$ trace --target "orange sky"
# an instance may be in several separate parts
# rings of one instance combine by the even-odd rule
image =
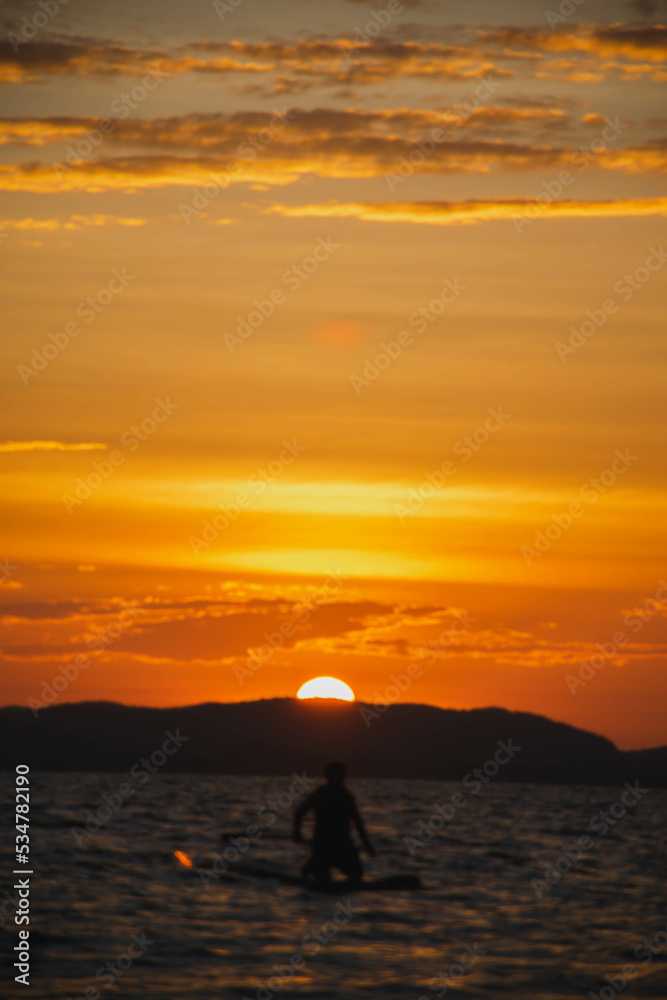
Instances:
[[[176,3],[117,3],[110,9],[82,0],[28,35],[31,6],[9,5],[1,51],[0,220],[5,335],[0,472],[3,500],[0,597],[4,617],[2,703],[43,699],[58,676],[58,701],[102,698],[155,706],[291,695],[313,675],[339,676],[362,698],[393,700],[396,682],[418,663],[397,698],[463,708],[493,705],[537,712],[603,733],[625,748],[667,743],[663,389],[667,125],[663,104],[667,31],[638,3],[588,4],[553,26],[519,2],[397,6],[379,34],[365,3],[245,0],[221,21],[211,4],[187,14]]]

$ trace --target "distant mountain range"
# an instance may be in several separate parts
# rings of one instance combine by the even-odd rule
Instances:
[[[240,703],[213,703],[166,709],[127,706],[110,702],[89,702],[47,707],[35,717],[29,708],[11,706],[0,709],[0,768],[13,770],[17,763],[26,763],[34,770],[101,771],[123,772],[160,749],[169,732],[182,744],[166,758],[167,772],[280,775],[304,771],[317,776],[328,759],[344,759],[354,776],[426,779],[461,779],[476,768],[498,781],[619,785],[638,780],[645,786],[667,787],[667,747],[622,753],[607,738],[537,715],[494,708],[467,710],[444,709],[420,704],[393,704],[383,711],[364,703],[283,698]]]

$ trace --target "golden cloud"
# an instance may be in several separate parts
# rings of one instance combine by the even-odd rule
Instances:
[[[296,42],[193,42],[175,51],[134,48],[103,40],[36,40],[15,50],[7,39],[0,43],[0,79],[9,84],[40,80],[50,75],[136,77],[153,71],[168,76],[188,73],[225,74],[271,74],[273,92],[306,90],[313,86],[368,85],[395,78],[475,80],[490,73],[509,79],[517,72],[506,65],[511,61],[528,76],[542,69],[541,63],[552,54],[569,54],[571,59],[602,63],[602,75],[618,72],[635,63],[641,65],[641,74],[651,74],[667,54],[667,28],[661,26],[641,27],[578,25],[557,32],[539,27],[511,27],[473,32],[450,28],[451,43],[375,40],[371,43],[344,36],[331,40],[300,40]]]
[[[76,451],[107,450],[107,445],[103,443],[65,443],[58,441],[52,441],[36,440],[34,441],[7,441],[0,444],[0,452],[20,452],[43,451]]]
[[[350,217],[368,221],[391,222],[405,222],[435,225],[457,225],[526,217],[528,209],[538,207],[540,218],[612,217],[658,215],[667,215],[667,198],[590,201],[567,200],[540,203],[534,199],[517,198],[513,199],[473,200],[457,202],[334,203],[297,206],[274,205],[264,211],[290,217]]]
[[[336,136],[399,141],[419,138],[428,130],[441,129],[451,135],[458,130],[481,131],[515,130],[525,127],[554,128],[570,124],[569,116],[564,110],[555,108],[475,106],[465,99],[437,110],[402,108],[373,110],[322,108],[312,109],[286,108],[276,112],[244,111],[231,114],[201,113],[150,119],[132,118],[114,121],[112,130],[107,127],[109,119],[85,117],[81,118],[31,117],[0,119],[0,145],[47,147],[69,139],[73,140],[63,161],[54,165],[61,173],[91,157],[74,140],[95,133],[105,124],[104,145],[169,150],[195,150],[212,154],[234,153],[240,144],[247,143],[259,154],[271,143],[289,144],[293,137],[307,135],[309,140],[332,141]],[[605,119],[595,115],[604,126]]]
[[[98,192],[112,190],[152,189],[176,186],[208,188],[214,192],[209,199],[231,184],[256,183],[273,186],[289,184],[308,174],[323,178],[370,178],[393,174],[408,162],[410,173],[437,175],[448,173],[487,173],[493,170],[520,172],[554,170],[571,167],[579,156],[585,166],[631,174],[666,170],[667,150],[657,146],[602,151],[587,158],[578,149],[497,141],[447,141],[435,146],[429,155],[424,154],[416,143],[399,138],[337,135],[319,139],[305,132],[295,133],[288,142],[276,142],[255,156],[245,149],[233,157],[136,155],[81,162],[57,171],[47,164],[0,165],[0,190],[57,193],[72,191]],[[139,225],[139,219],[118,224]]]
[[[0,220],[0,232],[10,229],[22,231],[38,230],[47,231],[55,231],[63,228],[69,230],[85,227],[100,227],[110,225],[116,225],[128,227],[142,226],[146,223],[147,219],[122,217],[101,214],[93,215],[70,215],[68,219],[49,218],[45,219],[35,219],[31,217],[20,219],[8,219]]]
[[[663,61],[667,52],[667,27],[658,25],[647,27],[628,27],[620,25],[606,26],[576,24],[576,30],[556,31],[532,27],[506,27],[489,31],[479,31],[478,40],[485,43],[499,46],[507,53],[509,45],[534,52],[581,52],[602,56],[619,55],[657,62]]]

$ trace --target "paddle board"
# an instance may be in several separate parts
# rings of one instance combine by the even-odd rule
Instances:
[[[336,879],[326,883],[317,883],[313,880],[272,866],[246,861],[232,867],[236,873],[252,877],[269,879],[315,891],[337,894],[345,894],[357,891],[397,891],[422,889],[423,885],[417,876],[406,874],[389,876],[377,879],[367,879],[360,882],[353,882],[346,879]]]

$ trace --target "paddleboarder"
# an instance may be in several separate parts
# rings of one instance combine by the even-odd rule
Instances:
[[[331,761],[324,770],[326,782],[313,792],[300,804],[295,813],[293,838],[298,843],[302,843],[301,828],[303,818],[311,809],[315,815],[315,831],[312,843],[312,856],[302,868],[302,875],[318,882],[328,882],[332,868],[337,868],[352,881],[361,881],[363,874],[363,868],[358,851],[351,837],[351,823],[355,826],[364,847],[370,856],[374,856],[375,852],[369,839],[352,793],[345,787],[346,766],[338,761]]]

